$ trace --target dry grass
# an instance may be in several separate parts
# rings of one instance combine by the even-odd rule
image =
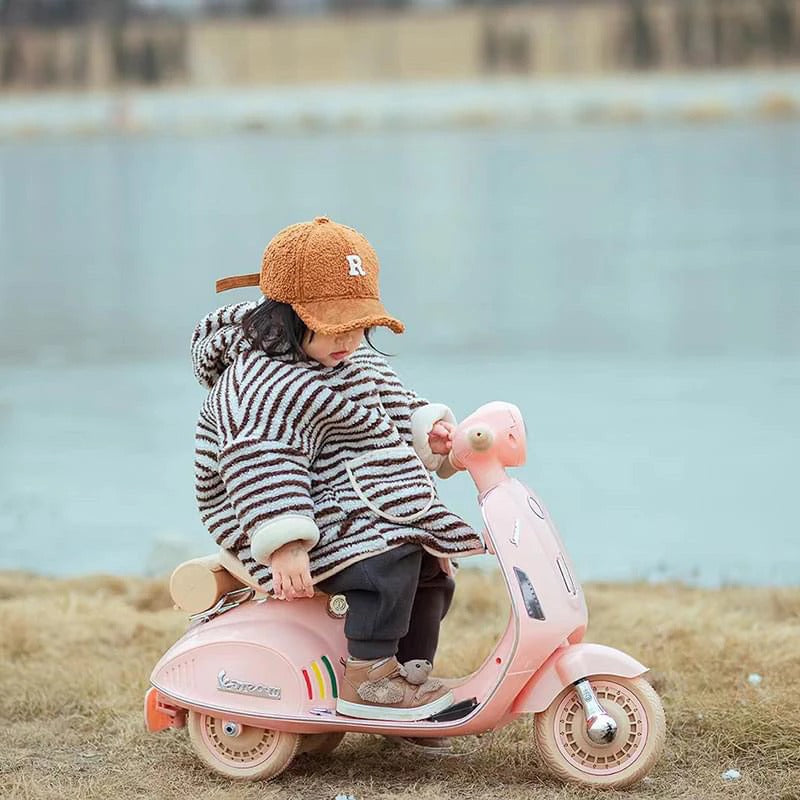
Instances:
[[[150,735],[143,730],[140,708],[149,673],[158,656],[183,632],[185,618],[172,610],[164,581],[102,577],[58,581],[28,575],[0,573],[0,719],[4,731],[0,748],[0,796],[19,800],[45,798],[72,800],[152,798],[283,798],[325,800],[343,792],[362,800],[392,798],[501,798],[505,800],[613,797],[618,795],[564,787],[543,773],[533,741],[531,721],[524,719],[482,740],[481,749],[464,758],[434,762],[411,758],[378,737],[352,735],[330,756],[301,756],[277,781],[267,784],[235,784],[209,773],[193,755],[184,730]],[[586,588],[592,616],[589,639],[622,648],[653,667],[653,681],[663,698],[669,726],[666,753],[651,778],[623,795],[630,798],[739,798],[795,800],[800,793],[800,589],[728,589],[709,591],[673,585],[592,584]],[[438,665],[441,672],[462,673],[478,665],[504,626],[507,606],[494,576],[470,572],[461,574],[457,602],[447,621]],[[724,783],[720,774],[731,766],[743,774],[737,783]],[[760,687],[752,687],[746,679],[754,671],[764,676]]]

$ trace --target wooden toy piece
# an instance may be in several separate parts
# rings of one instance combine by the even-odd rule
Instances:
[[[177,607],[190,614],[202,612],[212,607],[224,593],[243,587],[243,583],[220,564],[220,555],[216,553],[187,561],[179,565],[173,572],[170,579],[170,594]]]

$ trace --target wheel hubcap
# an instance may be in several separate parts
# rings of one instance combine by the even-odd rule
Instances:
[[[236,732],[231,730],[231,723],[209,716],[205,716],[202,732],[209,749],[223,762],[231,766],[248,767],[264,761],[269,757],[277,742],[277,735],[275,731],[238,724]]]
[[[596,695],[606,713],[613,719],[618,728],[612,742],[605,744],[593,742],[588,734],[583,707],[575,691],[568,693],[559,706],[554,723],[558,748],[569,762],[582,771],[594,775],[612,775],[628,767],[640,756],[647,738],[647,719],[644,707],[637,697],[625,687],[610,681],[591,681]]]

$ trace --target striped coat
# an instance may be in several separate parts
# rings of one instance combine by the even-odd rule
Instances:
[[[199,322],[192,340],[193,367],[200,383],[210,390],[200,412],[196,433],[196,495],[202,520],[219,545],[234,552],[266,591],[271,590],[271,572],[264,562],[275,548],[293,539],[303,539],[309,549],[312,577],[316,583],[358,560],[404,542],[418,542],[431,553],[446,557],[484,550],[477,532],[440,502],[430,475],[443,459],[430,451],[426,435],[437,419],[454,419],[446,406],[427,403],[405,388],[385,360],[365,345],[339,365],[330,368],[310,359],[293,363],[288,357],[274,357],[252,347],[242,334],[241,319],[255,303],[241,303],[214,311]]]

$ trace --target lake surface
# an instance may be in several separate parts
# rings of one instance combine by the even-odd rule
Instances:
[[[419,393],[450,405],[460,418],[488,400],[507,399],[520,405],[530,430],[529,462],[518,475],[542,494],[584,579],[680,579],[700,583],[800,583],[800,532],[795,511],[800,390],[800,125],[788,122],[696,126],[554,127],[509,130],[89,138],[0,143],[0,307],[5,335],[0,340],[0,567],[57,574],[163,572],[181,559],[213,548],[196,515],[192,490],[193,429],[203,392],[192,378],[187,345],[195,320],[219,304],[253,296],[252,289],[214,296],[215,278],[257,270],[264,245],[283,225],[322,214],[362,229],[381,256],[383,297],[388,308],[408,325],[405,336],[377,335],[378,346],[395,354],[394,367]],[[479,517],[470,480],[461,474],[440,486],[446,503],[477,525]]]

